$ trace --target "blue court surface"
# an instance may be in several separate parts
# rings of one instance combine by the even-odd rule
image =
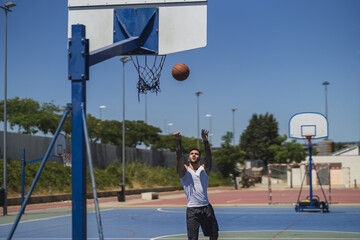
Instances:
[[[278,207],[218,207],[214,207],[220,230],[219,239],[360,239],[360,207],[330,207],[330,213],[308,212],[295,212],[294,206]],[[185,208],[116,208],[112,209],[102,209],[101,215],[105,239],[186,239]],[[71,239],[71,217],[69,210],[52,212],[47,210],[40,212],[30,212],[25,214],[14,235],[13,239]],[[94,212],[89,212],[88,217],[88,239],[98,239],[98,231]],[[5,239],[13,224],[6,223],[0,225],[0,239]],[[15,218],[12,216],[1,216],[0,218]],[[200,239],[208,239],[200,233]]]

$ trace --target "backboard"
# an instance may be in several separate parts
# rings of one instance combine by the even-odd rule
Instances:
[[[150,18],[154,18],[152,22],[153,26],[150,31],[142,49],[136,50],[123,55],[164,55],[198,48],[205,47],[207,43],[207,0],[109,0],[105,1],[101,0],[68,0],[68,37],[71,38],[71,26],[74,24],[82,24],[86,26],[86,38],[90,40],[90,52],[97,50],[133,36],[140,34],[149,23]]]
[[[61,133],[60,132],[55,142],[53,149],[54,155],[58,157],[63,155],[63,154],[67,152],[66,141],[65,135]]]
[[[307,137],[311,137],[311,139],[315,139],[326,138],[328,137],[328,123],[327,118],[323,115],[319,113],[311,112],[306,112],[302,113],[298,113],[292,116],[289,122],[289,137],[297,139],[306,139]]]

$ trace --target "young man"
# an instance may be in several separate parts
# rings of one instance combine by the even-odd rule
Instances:
[[[184,164],[184,158],[182,154],[182,138],[179,132],[172,134],[177,138],[176,155],[176,167],[188,201],[186,215],[188,239],[191,240],[197,240],[199,233],[199,226],[201,226],[204,235],[209,237],[210,240],[217,240],[218,236],[218,224],[212,207],[208,200],[207,191],[209,176],[212,166],[212,161],[211,152],[208,140],[208,131],[203,129],[201,133],[205,148],[205,153],[204,164],[200,165],[200,150],[195,148],[190,151],[188,161],[189,161],[189,165]]]

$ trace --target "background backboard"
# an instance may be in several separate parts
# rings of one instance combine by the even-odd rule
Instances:
[[[309,135],[313,139],[328,138],[328,123],[327,118],[323,115],[319,113],[309,112],[303,113],[298,113],[292,116],[289,122],[289,137],[297,139],[306,139]]]

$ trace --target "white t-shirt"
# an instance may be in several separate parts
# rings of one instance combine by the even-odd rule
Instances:
[[[208,200],[207,191],[209,177],[205,170],[203,166],[200,166],[197,170],[196,172],[188,166],[185,176],[180,179],[181,182],[183,186],[188,202],[187,207],[200,207],[205,206],[210,204]]]

